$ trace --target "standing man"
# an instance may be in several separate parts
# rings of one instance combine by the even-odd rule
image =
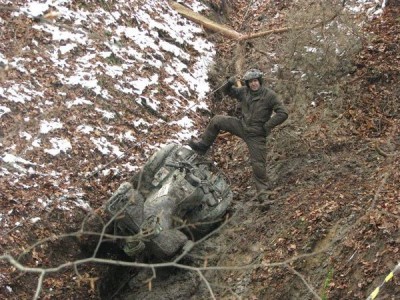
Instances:
[[[288,118],[288,112],[279,99],[275,92],[263,85],[262,72],[256,69],[251,69],[244,74],[245,87],[235,87],[236,77],[229,78],[226,84],[223,88],[224,93],[238,100],[241,104],[242,115],[240,119],[231,116],[217,115],[212,118],[200,140],[196,141],[193,140],[189,141],[189,146],[198,153],[204,155],[213,143],[220,131],[226,131],[241,138],[247,145],[249,152],[258,198],[260,202],[267,200],[267,192],[269,189],[268,180],[266,172],[266,139],[273,128],[282,123]]]

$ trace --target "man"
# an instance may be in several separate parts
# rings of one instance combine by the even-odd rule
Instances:
[[[230,77],[223,89],[225,94],[235,98],[241,103],[241,107],[242,115],[240,119],[235,117],[219,115],[214,116],[208,125],[200,141],[191,140],[188,145],[198,153],[204,155],[213,143],[220,131],[226,131],[243,139],[249,149],[250,161],[257,190],[258,200],[261,202],[266,201],[269,188],[266,170],[266,139],[273,128],[282,123],[288,118],[288,112],[274,92],[263,85],[262,72],[256,69],[251,69],[244,74],[245,87],[235,87],[236,77]]]

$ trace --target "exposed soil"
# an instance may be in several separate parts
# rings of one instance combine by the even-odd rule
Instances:
[[[276,202],[266,212],[252,200],[246,188],[252,185],[242,178],[249,178],[250,170],[243,160],[246,151],[241,141],[235,139],[220,141],[215,157],[229,156],[230,160],[217,160],[228,174],[233,174],[237,195],[233,216],[230,223],[213,242],[221,248],[213,261],[215,265],[223,266],[254,265],[246,269],[211,271],[207,273],[216,290],[217,298],[274,299],[313,299],[317,297],[311,290],[324,299],[365,299],[396,265],[399,259],[399,220],[400,198],[398,187],[400,182],[399,171],[399,94],[397,84],[399,77],[399,65],[398,46],[394,46],[399,37],[399,7],[393,6],[386,10],[382,17],[372,21],[365,30],[374,34],[372,45],[367,43],[357,59],[357,70],[350,78],[343,81],[341,87],[345,90],[356,89],[357,100],[345,99],[344,119],[339,120],[343,130],[341,135],[329,133],[329,124],[317,123],[320,133],[308,132],[300,144],[284,149],[275,146],[287,132],[283,127],[271,144],[269,175],[274,184],[272,199]],[[381,289],[379,296],[383,299],[396,299],[400,296],[399,277],[395,278]],[[374,124],[379,120],[385,124],[378,129]],[[315,115],[322,114],[323,108]],[[379,74],[372,77],[371,72]]]
[[[325,119],[319,119],[325,108],[322,104],[310,113],[310,125],[314,126],[300,139],[289,139],[292,124],[278,128],[270,141],[268,173],[273,186],[270,198],[272,203],[269,210],[255,201],[246,148],[242,141],[226,134],[217,140],[210,155],[230,179],[235,193],[233,206],[226,224],[204,243],[195,247],[186,262],[191,266],[214,266],[202,272],[210,287],[194,272],[168,268],[156,271],[157,277],[151,281],[151,292],[147,280],[151,275],[147,269],[108,268],[94,264],[79,267],[79,272],[84,275],[79,281],[71,270],[55,273],[44,280],[42,299],[98,299],[112,296],[105,287],[118,287],[125,279],[132,277],[118,294],[120,299],[210,299],[210,288],[217,299],[343,299],[365,299],[385,278],[400,260],[400,87],[400,6],[393,5],[386,8],[382,16],[371,21],[364,29],[373,34],[373,38],[365,44],[356,61],[357,68],[353,74],[341,80],[340,87],[351,95],[360,95],[355,102],[353,98],[343,99],[343,111],[339,117],[329,120],[341,129],[340,134],[331,132]],[[55,232],[63,233],[77,230],[87,213],[83,210],[73,215],[55,208],[48,213],[46,221],[52,227],[51,231],[43,224],[32,224],[29,233],[24,234],[25,241],[17,244],[26,246]],[[44,265],[53,265],[87,257],[73,237],[53,241],[45,245],[46,255],[34,252],[25,260],[38,259]],[[24,274],[2,263],[0,268],[4,274],[13,272],[12,281],[7,283],[16,292],[11,297],[4,286],[0,292],[6,299],[30,299],[37,283],[38,274]],[[116,186],[125,178],[111,176],[101,182],[94,181],[87,185],[87,193],[99,209],[105,199],[104,184]],[[396,275],[380,289],[379,299],[400,299],[400,276]],[[245,11],[247,1],[238,1],[237,6],[218,15],[221,21],[231,18],[233,25],[240,25],[236,11]],[[233,45],[226,41],[220,41],[221,60],[230,59]],[[11,231],[6,240],[0,239],[0,244],[12,243],[19,236]],[[102,251],[103,257],[113,257],[116,252],[107,248]],[[290,1],[277,1],[276,9],[283,9]],[[292,143],[291,147],[283,148],[278,145],[285,139]],[[56,221],[68,219],[69,224]],[[297,112],[292,112],[291,118],[295,118]],[[216,103],[216,113],[221,109]],[[205,126],[208,116],[203,116]]]

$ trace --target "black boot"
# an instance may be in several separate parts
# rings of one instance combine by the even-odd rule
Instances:
[[[209,146],[200,141],[198,141],[190,140],[188,143],[189,146],[195,151],[199,154],[202,155],[206,154],[206,153],[209,148]]]

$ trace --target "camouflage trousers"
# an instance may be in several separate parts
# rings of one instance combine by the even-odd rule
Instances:
[[[213,117],[206,129],[202,137],[202,142],[208,146],[212,145],[220,131],[226,131],[241,138],[246,144],[248,148],[251,167],[253,172],[253,176],[258,194],[260,194],[269,189],[268,180],[266,172],[266,136],[262,135],[254,136],[248,133],[242,121],[237,118],[228,116],[216,115],[218,116]]]

